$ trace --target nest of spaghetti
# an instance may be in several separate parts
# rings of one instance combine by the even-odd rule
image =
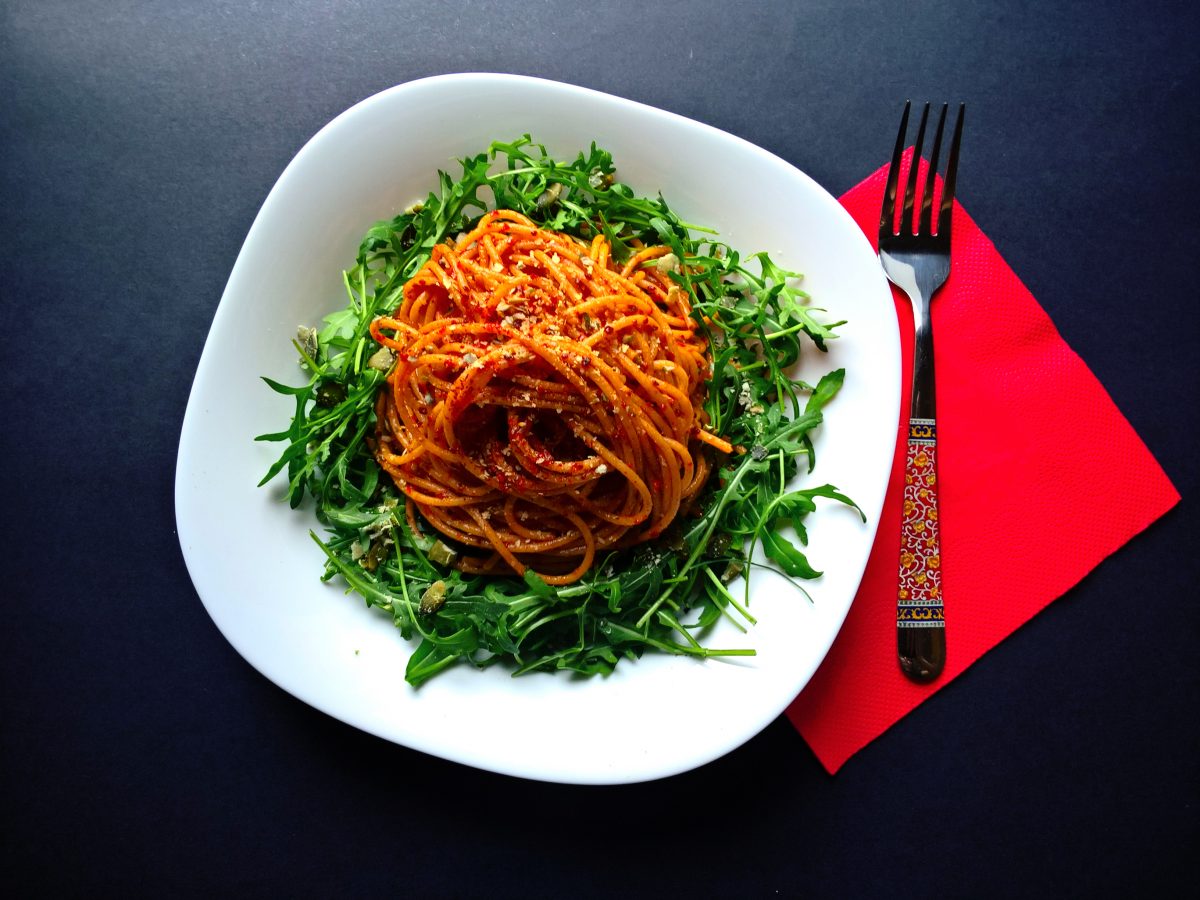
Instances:
[[[711,361],[707,340],[691,314],[689,296],[669,275],[680,263],[665,247],[645,248],[619,266],[602,235],[589,242],[542,228],[518,212],[492,210],[454,243],[436,244],[427,263],[404,285],[401,306],[372,324],[372,337],[396,356],[378,400],[374,456],[405,497],[410,527],[421,532],[419,519],[466,550],[455,564],[470,573],[535,572],[551,585],[579,581],[602,553],[655,539],[696,500],[713,466],[713,452],[730,453],[730,445],[706,430],[703,403]]]

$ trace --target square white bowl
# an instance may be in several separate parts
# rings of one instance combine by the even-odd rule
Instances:
[[[230,275],[200,361],[183,425],[175,482],[179,540],[197,592],[219,629],[251,665],[294,696],[352,725],[406,746],[480,768],[540,780],[579,783],[623,783],[668,776],[706,763],[741,745],[777,717],[808,681],[833,642],[857,590],[875,533],[892,460],[899,411],[900,343],[889,289],[868,240],[835,199],[790,164],[739,138],[677,115],[574,86],[510,75],[466,74],[430,78],[393,87],[358,104],[331,121],[298,153],[267,197]],[[369,225],[398,213],[436,188],[436,170],[458,173],[457,159],[526,133],[560,157],[571,157],[594,141],[614,153],[618,178],[643,195],[660,193],[684,220],[717,228],[722,239],[744,253],[766,250],[785,268],[801,271],[814,304],[848,321],[826,355],[807,348],[800,373],[814,380],[827,370],[844,366],[847,380],[816,435],[817,469],[804,484],[832,483],[859,503],[869,521],[835,504],[820,508],[809,519],[811,562],[826,573],[808,586],[811,602],[771,571],[753,575],[752,611],[759,623],[744,634],[722,623],[706,642],[711,646],[756,648],[756,657],[705,661],[649,654],[602,679],[536,673],[514,679],[501,668],[455,667],[415,691],[402,678],[412,649],[384,614],[319,579],[323,559],[307,532],[320,529],[309,509],[289,510],[279,482],[255,488],[282,445],[252,442],[255,435],[284,427],[292,402],[267,390],[259,375],[294,384],[302,379],[290,341],[298,324],[312,324],[346,304],[341,279]]]

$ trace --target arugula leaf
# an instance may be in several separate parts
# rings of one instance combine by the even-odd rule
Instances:
[[[781,569],[788,575],[809,579],[818,578],[822,573],[813,569],[804,554],[789,540],[777,531],[768,529],[762,534],[762,541],[766,555],[779,564]]]

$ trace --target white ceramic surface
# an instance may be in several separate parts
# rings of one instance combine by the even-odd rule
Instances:
[[[878,522],[894,445],[900,374],[898,335],[889,290],[867,240],[835,200],[795,167],[741,139],[673,114],[577,87],[515,76],[466,74],[409,82],[373,96],[334,119],[299,152],[268,196],[236,261],[201,358],[182,429],[176,480],[177,533],[197,592],[219,629],[248,662],[281,687],[329,715],[403,745],[483,769],[541,780],[582,783],[633,782],[671,775],[704,764],[741,745],[777,717],[807,682],[831,645],[856,592]],[[816,437],[818,467],[806,484],[832,483],[857,500],[869,517],[865,525],[848,509],[825,503],[809,519],[811,562],[827,574],[810,584],[811,604],[773,573],[755,574],[752,609],[759,622],[744,635],[722,624],[707,642],[712,646],[754,646],[758,656],[731,662],[648,655],[604,680],[539,674],[513,679],[498,666],[482,672],[460,665],[414,691],[402,679],[411,650],[389,619],[337,586],[319,583],[322,555],[306,534],[316,520],[281,503],[282,484],[254,487],[282,446],[252,442],[253,435],[280,429],[287,420],[291,401],[267,390],[259,375],[294,384],[301,378],[290,341],[299,323],[314,323],[346,302],[340,279],[367,228],[428,194],[439,168],[458,173],[456,159],[527,131],[557,155],[573,155],[593,141],[613,151],[620,178],[642,193],[660,192],[685,220],[714,226],[741,251],[768,250],[780,265],[802,271],[814,303],[849,321],[827,355],[809,351],[804,371],[811,376],[844,365],[848,379]]]

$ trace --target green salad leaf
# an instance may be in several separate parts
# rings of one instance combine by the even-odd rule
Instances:
[[[558,161],[527,135],[463,160],[460,178],[438,172],[438,190],[399,215],[371,226],[343,279],[348,303],[312,328],[300,328],[294,343],[307,381],[294,387],[264,377],[268,388],[295,401],[288,428],[256,438],[285,445],[259,484],[286,476],[288,502],[294,508],[310,495],[325,536],[311,535],[325,557],[324,581],[339,579],[369,605],[391,615],[403,638],[418,640],[404,677],[415,687],[454,664],[507,665],[514,674],[553,670],[607,675],[622,658],[638,658],[645,650],[694,656],[752,655],[754,650],[709,648],[702,643],[707,630],[724,617],[741,629],[756,622],[749,610],[749,572],[757,545],[789,580],[820,576],[806,557],[804,519],[822,498],[859,509],[832,485],[788,490],[801,465],[810,473],[816,461],[811,435],[842,384],[844,371],[834,369],[812,386],[791,376],[805,342],[823,351],[843,322],[824,322],[798,285],[800,274],[780,268],[763,252],[743,258],[706,228],[681,221],[662,197],[641,197],[617,180],[612,156],[594,144],[571,161]],[[658,540],[605,555],[575,584],[553,587],[529,571],[525,577],[466,575],[453,567],[454,552],[429,532],[415,534],[404,517],[404,499],[374,460],[369,443],[376,427],[375,398],[392,360],[369,335],[370,322],[398,307],[403,286],[429,257],[434,246],[468,229],[489,208],[513,208],[546,227],[587,240],[602,232],[620,262],[640,246],[666,244],[683,264],[671,277],[690,295],[694,316],[707,334],[714,360],[705,403],[710,429],[737,449],[712,476],[692,515],[681,515]],[[746,574],[741,598],[731,592],[730,583]]]

